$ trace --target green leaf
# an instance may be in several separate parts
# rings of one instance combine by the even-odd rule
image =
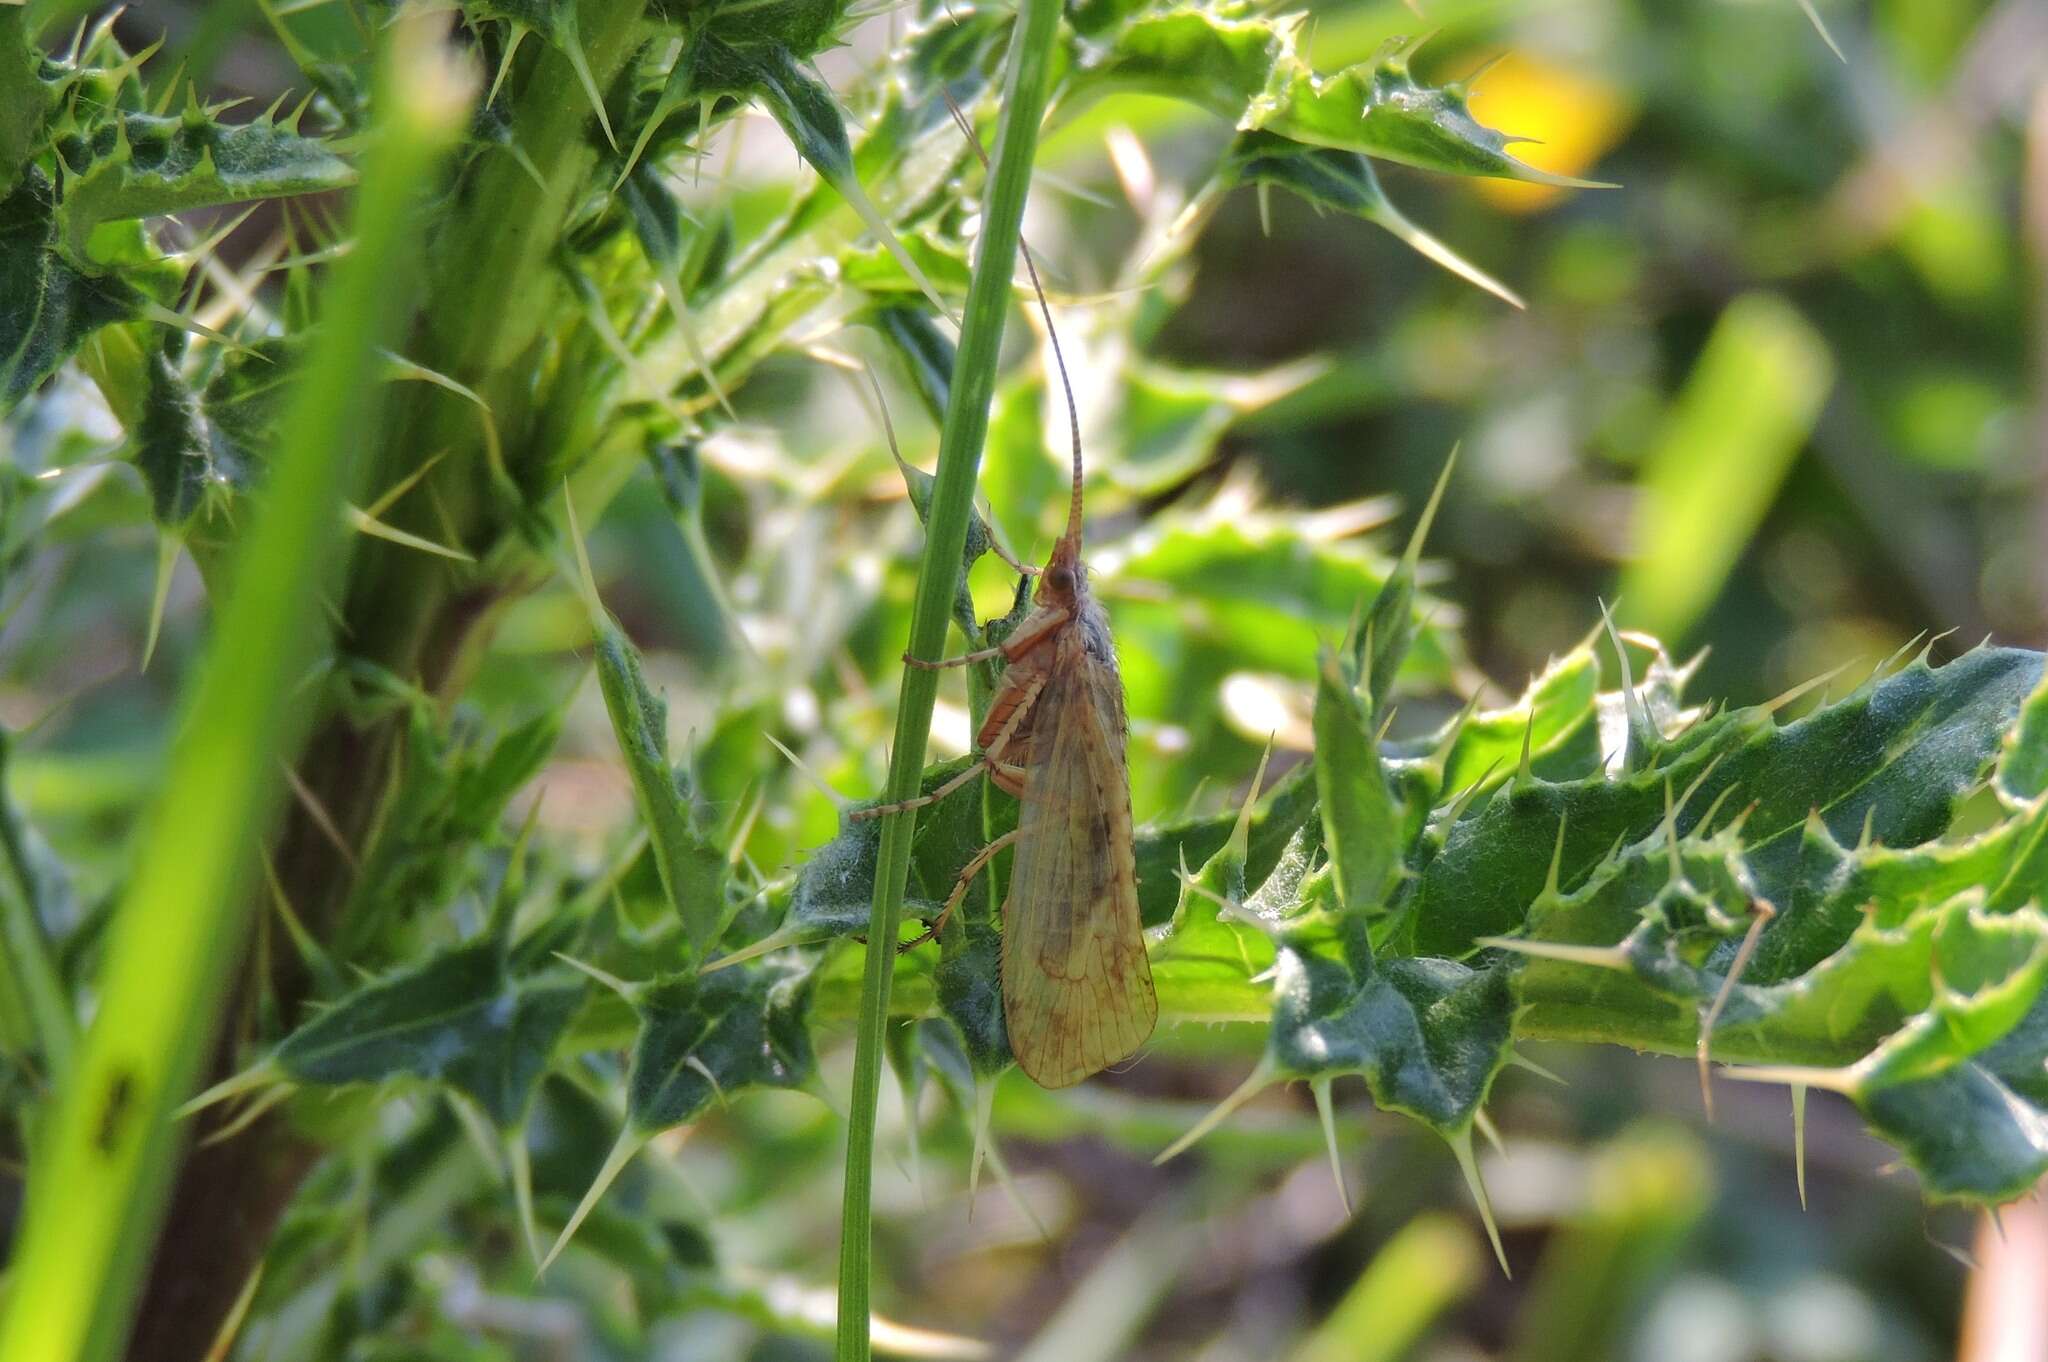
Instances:
[[[1404,842],[1402,816],[1389,785],[1367,714],[1359,701],[1354,680],[1345,673],[1338,654],[1326,647],[1321,656],[1313,716],[1315,777],[1319,808],[1339,905],[1346,910],[1371,913],[1383,912],[1398,869]]]
[[[1302,144],[1270,132],[1252,131],[1241,134],[1218,167],[1217,190],[1236,184],[1276,185],[1287,189],[1320,209],[1333,209],[1373,222],[1437,265],[1515,306],[1524,305],[1517,294],[1460,257],[1441,241],[1407,219],[1387,198],[1369,159],[1359,152]]]
[[[1207,865],[1231,840],[1244,816],[1241,811],[1164,822],[1139,829],[1134,839],[1141,914],[1148,926],[1170,921],[1180,902],[1179,871],[1183,865]],[[1282,858],[1294,836],[1316,815],[1316,790],[1310,766],[1302,764],[1277,783],[1262,807],[1254,808],[1245,827],[1244,879],[1247,884],[1262,884]]]
[[[304,1084],[378,1083],[405,1076],[441,1082],[473,1098],[502,1129],[519,1125],[555,1044],[584,999],[588,984],[563,970],[517,979],[508,972],[502,943],[485,941],[452,950],[367,985],[343,998],[288,1036],[274,1055],[285,1076]]]
[[[200,406],[210,444],[210,461],[214,470],[232,486],[243,487],[253,482],[276,438],[276,428],[299,358],[301,346],[289,337],[265,338],[250,347],[225,352],[200,391]]]
[[[2048,674],[2044,674],[2041,684],[2029,695],[2005,741],[1997,769],[1997,785],[2002,798],[2013,804],[2032,803],[2048,790]]]
[[[667,706],[646,684],[637,652],[616,621],[596,600],[593,588],[589,602],[598,675],[607,710],[628,771],[664,890],[698,959],[716,942],[731,915],[726,896],[727,861],[725,851],[709,837],[681,770],[671,766],[668,755]]]
[[[140,317],[152,302],[125,279],[114,276],[89,276],[62,259],[56,251],[55,203],[52,187],[40,171],[32,169],[0,204],[0,413],[12,408],[77,351],[86,338],[102,326]]]
[[[1602,187],[1535,169],[1504,150],[1516,139],[1481,125],[1470,113],[1462,87],[1429,87],[1416,82],[1407,65],[1408,51],[1389,48],[1376,58],[1325,77],[1317,76],[1288,52],[1288,60],[1276,61],[1270,83],[1246,111],[1241,127],[1270,130],[1309,144],[1360,151],[1378,158],[1450,174],[1506,178],[1550,185]]]
[[[135,430],[135,461],[150,491],[156,523],[167,529],[179,529],[197,512],[215,478],[211,457],[211,445],[197,398],[179,372],[173,355],[158,347],[149,356],[148,385],[141,419]],[[172,336],[173,350],[182,351],[181,338]]]
[[[1443,959],[1405,958],[1375,961],[1361,921],[1354,913],[1319,914],[1281,932],[1275,969],[1273,1021],[1267,1048],[1275,1075],[1320,1079],[1354,1072],[1365,1078],[1377,1106],[1409,1115],[1451,1139],[1465,1133],[1509,1054],[1514,1001],[1506,967],[1476,969]]]
[[[887,303],[868,308],[860,317],[883,337],[903,362],[917,394],[934,420],[942,419],[955,360],[955,346],[925,310],[896,303]],[[916,503],[921,521],[929,498],[929,481],[925,482],[924,500]]]
[[[633,1003],[642,1020],[627,1084],[629,1133],[643,1137],[695,1119],[715,1100],[727,1100],[750,1086],[799,1088],[814,1080],[816,1064],[806,1023],[812,982],[808,968],[778,963],[752,968],[665,977],[635,992]]]
[[[1225,841],[1196,871],[1180,881],[1180,897],[1166,931],[1151,944],[1151,966],[1156,987],[1180,1006],[1210,1019],[1235,1013],[1250,1020],[1262,1017],[1268,1009],[1268,991],[1264,983],[1253,983],[1274,963],[1274,945],[1251,899],[1250,858],[1252,829],[1257,819],[1258,786],[1264,775],[1264,764]]]
[[[1189,6],[1137,17],[1101,44],[1085,44],[1067,98],[1076,105],[1114,89],[1137,90],[1201,104],[1245,131],[1270,131],[1299,143],[1353,152],[1451,174],[1509,178],[1539,183],[1583,186],[1586,182],[1541,172],[1506,152],[1512,138],[1485,127],[1470,115],[1462,87],[1429,87],[1416,82],[1407,66],[1407,51],[1390,46],[1374,59],[1325,76],[1314,72],[1296,51],[1302,16],[1227,17]]]
[[[992,920],[963,920],[957,932],[949,930],[940,961],[934,970],[934,988],[942,1015],[956,1031],[974,1075],[987,1078],[999,1074],[1014,1061],[1008,1042],[1000,980],[1001,934]]]
[[[1551,663],[1533,679],[1513,705],[1454,718],[1442,729],[1421,739],[1387,744],[1389,753],[1414,758],[1448,744],[1442,776],[1442,790],[1456,794],[1483,780],[1482,790],[1493,787],[1517,774],[1526,741],[1534,774],[1558,781],[1592,775],[1600,765],[1597,701],[1601,670],[1590,646],[1581,645]]]
[[[355,170],[324,143],[267,120],[241,125],[223,125],[195,103],[175,117],[123,111],[96,127],[82,144],[66,145],[64,190],[57,212],[64,252],[78,266],[96,271],[112,263],[96,251],[95,234],[102,224],[270,198],[336,190],[354,183]]]
[[[1667,787],[1691,792],[1678,825],[1685,832],[1723,793],[1753,806],[1744,825],[1747,859],[1762,895],[1779,906],[1792,902],[1807,815],[1816,811],[1838,842],[1860,841],[1867,818],[1872,838],[1895,847],[1925,842],[1946,828],[1959,798],[1976,784],[1999,751],[2005,730],[2042,674],[2041,654],[1984,647],[1937,669],[1917,662],[1797,722],[1779,728],[1765,705],[1702,720],[1668,741],[1651,766],[1625,775],[1559,782],[1536,778],[1502,791],[1450,828],[1441,852],[1420,869],[1405,910],[1415,953],[1460,956],[1479,938],[1513,932],[1544,887],[1561,827],[1560,884],[1570,890],[1615,846],[1642,839],[1664,819]]]
[[[45,126],[56,108],[56,91],[41,78],[38,48],[27,30],[25,6],[0,7],[0,195],[12,193],[42,141]]]

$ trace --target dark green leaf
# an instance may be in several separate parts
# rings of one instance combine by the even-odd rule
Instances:
[[[587,984],[564,970],[517,980],[510,976],[500,944],[481,942],[453,950],[374,982],[345,997],[288,1036],[276,1051],[275,1060],[288,1077],[305,1084],[377,1083],[404,1076],[442,1082],[472,1097],[503,1128],[520,1123],[535,1085],[547,1066],[552,1048],[583,999]]]
[[[1808,814],[1816,811],[1838,842],[1861,841],[1866,818],[1873,838],[1892,846],[1913,846],[1944,830],[1961,795],[1977,782],[1999,750],[2005,730],[2042,674],[2040,654],[1986,647],[1935,670],[1920,661],[1782,729],[1761,706],[1706,720],[1668,745],[1659,766],[1622,776],[1555,783],[1538,778],[1503,791],[1451,828],[1441,853],[1421,868],[1407,909],[1416,953],[1462,956],[1478,937],[1513,932],[1543,887],[1562,824],[1561,885],[1569,890],[1617,844],[1641,839],[1663,820],[1667,786],[1683,791],[1698,785],[1678,821],[1683,832],[1723,793],[1754,806],[1744,826],[1748,861],[1761,894],[1775,904],[1790,903]]]
[[[1407,1114],[1449,1137],[1464,1133],[1509,1054],[1514,1002],[1506,968],[1475,969],[1443,959],[1407,958],[1375,962],[1360,918],[1354,914],[1320,914],[1282,931],[1275,969],[1275,1001],[1268,1050],[1276,1075],[1316,1079],[1356,1072],[1365,1078],[1377,1106]]]
[[[646,685],[637,651],[609,613],[596,606],[592,621],[599,681],[665,891],[691,945],[700,957],[717,939],[730,914],[726,898],[726,855],[701,827],[701,817],[683,783],[682,774],[668,761],[667,704]]]
[[[781,963],[752,968],[734,968],[697,976],[674,976],[651,983],[634,1000],[642,1022],[628,1082],[628,1129],[644,1136],[696,1119],[712,1101],[729,1099],[751,1085],[796,1089],[812,1081],[816,1065],[806,1024],[812,983],[809,970]]]

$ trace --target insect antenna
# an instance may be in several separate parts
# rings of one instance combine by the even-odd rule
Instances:
[[[1046,329],[1069,414],[1072,457],[1072,479],[1068,522],[1064,537],[1078,549],[1081,539],[1084,479],[1082,445],[1077,406],[1059,338],[1030,247],[1020,236],[1019,247]],[[951,94],[942,88],[940,92],[956,125],[975,152],[987,172],[990,168],[990,160],[976,132]]]

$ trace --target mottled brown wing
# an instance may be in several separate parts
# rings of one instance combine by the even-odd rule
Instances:
[[[1036,702],[1002,944],[1002,983],[1009,1042],[1021,1068],[1043,1087],[1068,1086],[1135,1052],[1153,1030],[1157,1008],[1139,917],[1124,748],[1121,685],[1113,664],[1086,651],[1078,628],[1058,644],[1045,688]]]

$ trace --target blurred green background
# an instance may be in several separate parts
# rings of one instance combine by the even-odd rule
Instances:
[[[1203,787],[1208,772],[1249,772],[1265,734],[1305,723],[1309,647],[1343,627],[1355,533],[1420,502],[1454,443],[1464,454],[1430,546],[1441,623],[1465,635],[1424,669],[1490,681],[1495,700],[1587,634],[1601,598],[1682,653],[1710,647],[1693,694],[1754,702],[1844,662],[1869,666],[1920,632],[2048,643],[2043,316],[2048,247],[2048,11],[2038,0],[1869,0],[1820,6],[1842,61],[1791,0],[1426,0],[1315,6],[1305,40],[1319,68],[1365,58],[1388,36],[1434,30],[1417,73],[1450,80],[1502,57],[1473,89],[1481,120],[1540,140],[1529,161],[1621,188],[1560,192],[1381,170],[1403,212],[1527,300],[1520,311],[1431,266],[1379,228],[1243,189],[1215,207],[1185,268],[1137,288],[1132,266],[1174,222],[1229,130],[1184,108],[1132,97],[1099,104],[1049,137],[1027,234],[1048,265],[1095,450],[1123,491],[1103,501],[1105,579],[1131,674],[1138,817],[1236,793]],[[928,1114],[920,1147],[888,1101],[877,1195],[884,1313],[1029,1359],[1463,1358],[1841,1362],[1957,1357],[1968,1252],[2041,1253],[2039,1232],[1981,1239],[1967,1216],[1925,1208],[1844,1106],[1816,1096],[1807,1115],[1807,1210],[1801,1212],[1784,1094],[1725,1085],[1710,1127],[1688,1065],[1585,1050],[1538,1054],[1567,1085],[1512,1071],[1492,1112],[1506,1150],[1483,1159],[1515,1278],[1494,1268],[1454,1165],[1435,1141],[1340,1088],[1345,1214],[1306,1092],[1267,1095],[1185,1160],[1154,1170],[1148,1157],[1248,1070],[1256,1040],[1225,1031],[1165,1038],[1153,1063],[1058,1100],[1008,1080],[995,1116],[1016,1188],[966,1190],[966,1123]],[[720,798],[716,741],[750,745],[762,726],[842,734],[805,755],[844,789],[874,787],[882,728],[872,697],[780,684],[849,648],[865,661],[900,638],[913,532],[870,422],[843,375],[798,355],[772,363],[739,396],[742,415],[778,441],[730,433],[705,451],[713,584],[700,577],[651,476],[632,484],[593,538],[607,597],[648,652]],[[163,644],[147,672],[137,670],[157,551],[132,478],[110,465],[32,553],[8,544],[10,618],[0,637],[0,722],[30,731],[13,775],[20,798],[75,865],[86,901],[108,891],[203,620],[194,579],[175,580]],[[765,1095],[715,1117],[612,1213],[668,1196],[709,1214],[724,1259],[759,1266],[765,1318],[831,1308],[789,1284],[829,1282],[837,1205],[839,1121],[806,1098]],[[454,1232],[384,1267],[430,1284],[443,1313],[409,1356],[582,1356],[476,1283]],[[269,99],[293,74],[241,6],[149,2],[120,21],[140,42],[163,32],[214,93]],[[577,611],[564,589],[518,609],[473,699],[506,709],[577,685]],[[587,687],[548,785],[550,823],[598,842],[630,808],[595,696]],[[536,1183],[572,1196],[610,1135],[585,1094],[550,1079],[537,1133]],[[59,467],[107,439],[81,384],[26,407],[7,435],[26,466]],[[681,1316],[647,1355],[673,1359],[824,1356],[729,1311]],[[987,498],[1020,553],[1042,550],[1046,460],[991,451]],[[1118,408],[1132,331],[1153,363],[1233,409]],[[831,830],[827,801],[772,803],[751,853],[785,863]],[[771,206],[791,169],[785,146],[738,147],[732,183]],[[929,461],[931,430],[904,389],[891,398],[910,459]],[[1200,621],[1150,587],[1214,576]],[[1035,392],[991,436],[1036,439]],[[895,605],[857,620],[833,613],[856,587]],[[731,678],[743,647],[776,660],[752,686]],[[259,214],[223,250],[250,254],[275,226]],[[987,567],[981,604],[999,609],[1008,585]],[[1233,557],[1226,530],[1280,549]],[[1261,595],[1262,563],[1302,597]],[[879,1345],[947,1350],[933,1335]]]

